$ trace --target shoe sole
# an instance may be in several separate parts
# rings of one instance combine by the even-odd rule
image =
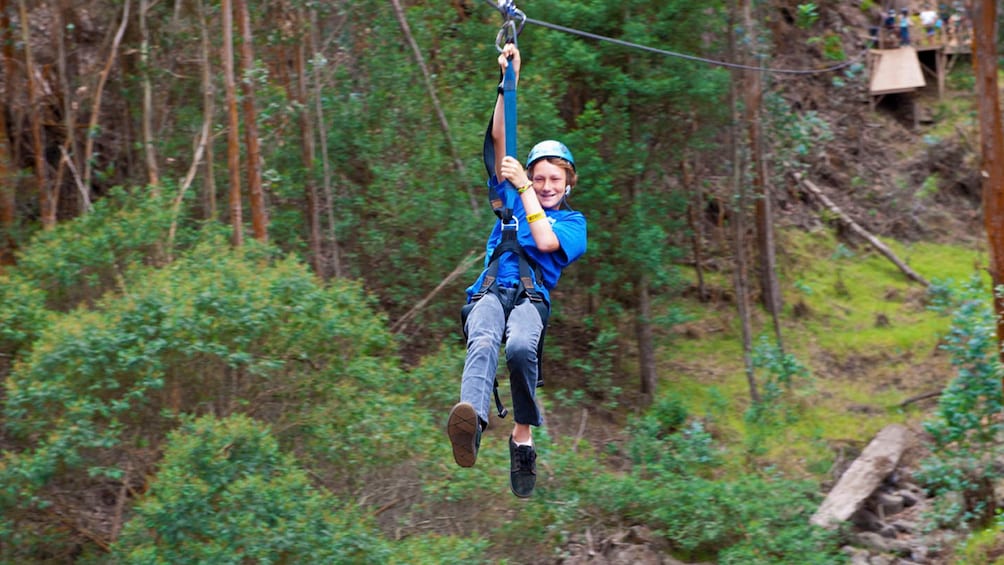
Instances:
[[[449,415],[447,431],[452,447],[454,459],[460,467],[471,467],[475,464],[477,456],[476,439],[477,428],[480,424],[474,407],[470,403],[462,402],[454,406]]]

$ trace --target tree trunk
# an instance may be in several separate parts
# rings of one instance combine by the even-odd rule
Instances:
[[[704,278],[703,266],[704,260],[704,223],[703,219],[704,201],[704,195],[701,183],[695,181],[695,174],[696,164],[691,162],[692,156],[690,151],[685,149],[683,158],[680,164],[682,183],[685,191],[692,195],[688,210],[688,221],[691,231],[693,257],[695,265],[695,274],[697,279],[699,300],[703,301],[708,299],[708,292]],[[695,132],[698,125],[695,120],[692,125]]]
[[[117,54],[129,20],[130,0],[124,1],[122,20],[114,38],[108,58],[98,78],[94,93],[94,98],[87,130],[84,154],[84,167],[83,184],[85,191],[83,196],[88,207],[93,167],[94,139],[97,132],[103,91],[112,67],[117,57]]]
[[[295,63],[297,79],[295,97],[300,104],[298,114],[301,127],[301,136],[302,142],[301,153],[304,169],[304,179],[306,191],[307,207],[306,213],[311,254],[311,263],[317,276],[324,277],[319,198],[315,172],[316,150],[314,140],[314,127],[308,103],[308,89],[306,71],[306,44],[302,36],[296,48]],[[299,9],[296,13],[297,29],[304,29],[304,17]]]
[[[267,215],[261,177],[260,143],[257,124],[257,114],[255,106],[255,89],[252,76],[254,68],[253,39],[250,21],[250,14],[245,0],[233,0],[241,36],[240,81],[243,98],[243,110],[248,179],[248,190],[252,219],[252,230],[254,238],[263,242],[267,240]]]
[[[1004,297],[997,295],[998,286],[1004,284],[1004,152],[1004,133],[999,99],[996,39],[997,35],[996,16],[997,7],[995,1],[973,1],[973,49],[974,69],[977,87],[982,160],[982,198],[985,229],[989,244],[990,273],[992,280],[991,289],[996,317],[996,331],[998,342],[998,356],[1004,363]]]
[[[87,191],[78,173],[81,169],[78,143],[76,137],[76,114],[74,98],[75,90],[70,81],[67,67],[68,55],[64,39],[66,26],[65,13],[73,6],[66,0],[52,0],[51,7],[53,16],[52,23],[52,36],[56,38],[57,60],[57,68],[62,105],[64,136],[62,147],[64,157],[61,161],[57,176],[61,177],[64,165],[69,168],[74,181],[81,195],[80,212],[85,213],[89,208],[89,200]],[[62,182],[57,180],[55,187],[62,187]]]
[[[755,202],[755,212],[758,252],[760,261],[759,270],[762,301],[772,318],[776,342],[779,350],[783,352],[783,343],[780,322],[782,303],[776,271],[776,260],[770,187],[764,150],[762,123],[763,71],[746,71],[745,105],[749,139],[749,151],[753,173],[753,192],[759,196]],[[756,45],[758,41],[756,23],[753,16],[751,2],[745,2],[743,13],[748,44]],[[749,63],[755,64],[754,58],[750,57]]]
[[[39,196],[40,216],[43,228],[50,229],[56,225],[56,202],[52,190],[47,184],[46,166],[38,94],[38,87],[35,82],[35,68],[32,54],[30,28],[25,0],[19,0],[19,13],[24,53],[25,69],[29,106],[29,116],[31,127],[31,136],[34,158],[35,180]]]
[[[750,309],[746,235],[747,193],[744,176],[744,166],[741,149],[743,137],[740,127],[740,117],[738,102],[741,76],[738,71],[732,73],[730,84],[729,97],[732,119],[730,142],[731,146],[733,194],[736,198],[732,219],[734,259],[734,283],[736,304],[741,326],[744,363],[751,399],[754,404],[760,402],[760,397],[753,368],[752,355],[752,326]],[[734,26],[729,24],[729,52],[733,55],[737,52]],[[740,0],[744,6],[748,0]]]
[[[8,102],[10,93],[8,88],[8,97],[0,108],[0,235],[0,272],[2,272],[2,265],[15,265],[16,242],[13,237],[16,221],[16,167],[12,150],[6,117],[9,110]],[[12,72],[14,68],[12,47],[14,43],[10,23],[7,0],[0,0],[0,42],[3,46],[2,51],[4,75],[8,85],[13,82]]]
[[[147,20],[148,0],[140,0],[139,9],[140,44],[140,53],[142,72],[142,90],[143,94],[142,117],[142,135],[147,173],[147,183],[156,191],[159,184],[159,174],[155,150],[153,143],[152,121],[153,117],[152,88],[149,76],[149,36],[147,26]]]
[[[11,147],[9,141],[8,125],[5,112],[0,109],[0,235],[0,273],[3,265],[15,265],[15,259],[16,243],[13,237],[16,221],[15,211],[16,207],[16,168],[12,160]]]
[[[243,227],[240,172],[239,123],[237,106],[236,89],[233,61],[233,25],[231,0],[221,0],[221,11],[223,34],[222,57],[223,61],[228,121],[228,132],[227,159],[230,185],[229,190],[229,200],[230,220],[232,228],[232,244],[236,247],[243,245]]]
[[[213,81],[211,59],[211,44],[209,36],[209,27],[204,6],[202,0],[197,0],[196,7],[200,20],[202,60],[203,116],[204,123],[213,123],[215,110],[215,90]],[[203,183],[202,205],[204,218],[209,219],[216,219],[218,215],[214,167],[214,154],[212,137],[210,137],[205,144],[205,173]]]
[[[641,392],[649,402],[654,398],[657,388],[658,379],[656,367],[655,350],[652,328],[652,311],[648,276],[643,274],[638,282],[638,310],[636,314],[636,338],[638,343],[641,384]]]
[[[326,201],[326,211],[331,248],[330,253],[333,275],[340,278],[344,275],[340,257],[340,245],[337,237],[334,213],[334,191],[332,185],[332,174],[330,162],[328,156],[327,129],[323,111],[322,96],[322,76],[315,71],[313,79],[315,115],[318,126],[318,139],[320,143],[324,193]],[[315,57],[321,53],[317,22],[317,14],[315,10],[310,10],[310,31],[311,51]]]

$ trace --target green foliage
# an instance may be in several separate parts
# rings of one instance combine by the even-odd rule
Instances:
[[[823,54],[826,59],[833,61],[843,61],[847,59],[843,46],[843,36],[832,32],[824,35],[822,40],[823,50]]]
[[[966,92],[970,92],[974,89],[976,84],[975,80],[975,76],[971,69],[957,69],[956,71],[949,74],[947,78],[948,87],[953,90]]]
[[[782,172],[792,169],[805,169],[825,152],[827,142],[833,139],[832,130],[827,122],[815,111],[807,111],[800,114],[792,113],[787,102],[774,91],[765,94],[764,99],[769,134],[764,137],[771,140],[776,168]]]
[[[937,194],[939,187],[939,177],[937,173],[933,173],[925,178],[920,189],[917,194],[918,198],[925,199],[933,198]]]
[[[0,470],[0,512],[4,517],[0,529],[17,533],[26,556],[36,548],[56,546],[36,512],[59,502],[49,494],[61,488],[88,491],[108,481],[136,480],[127,454],[135,450],[151,458],[181,413],[249,414],[275,425],[280,440],[300,454],[318,477],[350,489],[380,476],[378,471],[410,457],[428,440],[417,423],[428,423],[426,414],[413,411],[411,398],[386,392],[400,374],[393,340],[358,283],[341,279],[326,288],[296,259],[270,260],[268,250],[252,245],[235,252],[223,241],[211,237],[163,268],[142,265],[140,259],[123,266],[118,286],[127,293],[108,292],[93,301],[95,307],[50,315],[40,307],[41,297],[27,289],[34,283],[27,275],[51,276],[53,272],[34,265],[16,274],[24,279],[9,290],[25,292],[0,310],[7,319],[26,321],[19,335],[5,329],[4,347],[29,345],[5,382],[5,438],[18,449],[4,452]],[[69,257],[78,237],[68,223],[60,232]],[[59,242],[50,238],[44,245],[59,248]],[[121,216],[126,224],[134,220],[130,212]],[[123,229],[109,224],[108,233]]]
[[[1001,403],[1001,373],[997,353],[996,328],[989,298],[979,279],[974,277],[954,295],[954,310],[952,326],[941,347],[950,353],[957,375],[942,393],[934,419],[923,423],[933,442],[932,455],[923,461],[918,477],[930,491],[943,498],[933,519],[938,523],[949,524],[961,520],[986,522],[993,513],[992,498],[992,481],[1001,476],[995,463],[996,455],[1000,453],[1000,439],[1004,425],[997,416],[1004,407]],[[962,496],[961,500],[952,498],[951,494]]]
[[[606,476],[593,482],[596,491],[591,498],[599,508],[631,523],[643,523],[655,528],[672,546],[675,552],[687,557],[702,560],[714,559],[717,563],[838,563],[842,561],[835,534],[808,525],[808,517],[816,508],[814,485],[787,480],[775,475],[744,475],[732,480],[712,480],[721,455],[699,421],[682,426],[680,406],[671,400],[657,403],[652,411],[631,426],[629,448],[634,466],[625,476]],[[666,427],[668,423],[679,428],[672,431]]]
[[[594,398],[601,399],[605,408],[610,409],[616,408],[621,391],[620,387],[613,384],[616,374],[615,359],[614,354],[617,348],[619,334],[612,330],[601,330],[590,343],[586,355],[572,360],[569,364],[584,376],[584,387],[580,389],[586,394]]]
[[[45,307],[45,293],[31,281],[16,271],[8,275],[0,275],[0,358],[11,359],[24,349],[30,346],[42,331],[50,322],[50,314]],[[7,371],[1,371],[0,376],[4,375]]]
[[[808,29],[814,25],[819,19],[820,16],[818,7],[815,3],[809,2],[808,3],[800,4],[796,6],[796,25],[803,29]]]
[[[113,547],[113,554],[120,563],[273,563],[298,562],[350,563],[387,561],[391,554],[389,544],[359,510],[313,487],[306,472],[298,466],[291,455],[283,454],[266,426],[240,414],[220,421],[210,417],[186,420],[179,429],[169,434],[162,464],[149,491],[137,505],[118,542]]]
[[[1001,526],[998,524],[975,533],[967,539],[965,543],[956,550],[954,565],[1004,565],[1004,560],[1001,556],[1004,549],[1004,538]]]
[[[122,288],[124,271],[133,264],[159,262],[163,260],[162,242],[166,240],[167,232],[171,222],[170,205],[165,197],[158,198],[146,191],[136,190],[131,192],[118,188],[95,203],[93,211],[78,218],[74,221],[61,223],[51,230],[38,232],[28,248],[19,258],[17,270],[26,278],[31,280],[45,293],[47,307],[66,312],[82,303],[92,303],[109,290]]]
[[[766,336],[761,336],[754,347],[752,358],[754,370],[758,372],[758,383],[761,395],[761,401],[751,406],[747,414],[747,420],[765,425],[771,422],[780,423],[791,417],[790,413],[785,417],[777,412],[785,410],[782,402],[784,394],[791,390],[794,379],[808,377],[810,371],[793,354],[786,353]]]

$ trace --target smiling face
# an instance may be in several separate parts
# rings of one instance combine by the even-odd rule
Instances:
[[[566,187],[569,183],[566,174],[566,170],[560,166],[553,163],[548,159],[542,159],[533,164],[531,179],[535,191],[541,206],[545,209],[555,209],[559,207],[566,192]]]

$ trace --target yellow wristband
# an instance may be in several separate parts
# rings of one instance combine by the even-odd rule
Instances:
[[[527,215],[527,222],[532,223],[545,217],[545,214],[542,210],[533,214]]]
[[[518,194],[521,194],[532,188],[533,185],[531,181],[530,183],[525,184],[525,186],[521,187],[517,190]]]

